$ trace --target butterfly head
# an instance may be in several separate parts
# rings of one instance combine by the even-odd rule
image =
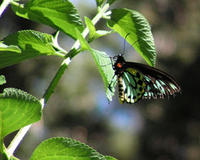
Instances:
[[[113,65],[112,65],[114,70],[115,70],[116,73],[114,74],[119,75],[120,75],[120,72],[121,74],[124,70],[124,66],[126,62],[122,55],[119,55],[115,56],[111,59],[113,59]]]

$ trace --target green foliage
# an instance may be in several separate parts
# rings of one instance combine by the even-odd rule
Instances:
[[[97,5],[98,7],[102,7],[103,4],[107,2],[107,3],[111,4],[110,5],[116,1],[117,0],[96,0]]]
[[[5,44],[3,44],[2,40],[0,43],[0,52],[4,52],[2,51],[8,52],[12,52],[21,53],[20,47],[19,49],[18,47],[13,45],[9,45],[9,46]]]
[[[81,51],[88,50],[90,50],[90,47],[86,39],[84,39],[80,32],[77,30],[76,31],[76,35],[80,43],[81,47]]]
[[[47,160],[76,160],[115,160],[115,159],[109,156],[110,157],[105,157],[90,147],[78,141],[69,138],[65,138],[59,137],[57,138],[51,138],[44,141],[35,149],[31,157],[31,160],[36,160],[40,159]]]
[[[105,52],[99,51],[90,47],[89,43],[99,38],[107,35],[116,32],[126,39],[147,62],[148,64],[153,65],[155,64],[156,54],[153,38],[151,33],[151,29],[146,19],[139,13],[135,11],[126,9],[113,9],[110,18],[109,6],[117,0],[96,0],[98,8],[97,14],[92,21],[87,17],[85,17],[85,22],[88,29],[85,28],[85,30],[77,10],[69,0],[30,0],[25,4],[19,4],[16,2],[12,2],[12,9],[16,15],[29,20],[48,25],[59,31],[63,31],[64,33],[77,40],[72,49],[68,52],[60,47],[57,40],[58,33],[55,38],[52,35],[32,30],[23,30],[5,37],[0,43],[0,69],[41,55],[45,56],[54,55],[62,57],[63,61],[43,97],[46,103],[50,97],[72,58],[80,52],[86,50],[90,52],[95,62],[103,80],[106,92],[107,98],[111,101],[114,94],[115,83],[111,87],[112,93],[108,87],[112,80],[116,81],[116,75],[113,80],[114,73],[111,60],[109,56]],[[12,88],[6,88],[0,96],[0,157],[2,155],[7,159],[18,159],[13,156],[8,156],[6,149],[2,149],[4,146],[3,141],[5,136],[25,126],[40,120],[41,116],[41,104],[39,100],[33,96],[21,90]],[[31,160],[36,160],[40,159],[47,160],[65,159],[72,160],[117,160],[110,156],[104,156],[97,152],[93,149],[86,145],[77,141],[67,138],[52,138],[42,142],[36,149],[31,156]],[[96,30],[95,25],[101,18],[105,18],[111,30]],[[5,77],[1,75],[0,78],[0,85],[6,83]],[[89,29],[89,35],[86,39],[87,33]]]
[[[0,159],[3,160],[9,160],[8,156],[7,156],[6,152],[3,151],[1,155],[0,153]]]
[[[53,41],[52,43],[53,36],[45,33],[37,32],[39,31],[28,30],[24,30],[13,34],[11,34],[5,38],[3,40],[0,46],[0,68],[3,68],[20,62],[37,56],[46,55],[55,55],[62,56],[62,55],[57,53],[53,46]]]
[[[91,20],[87,17],[85,17],[85,22],[89,30],[89,42],[90,42],[95,39],[96,31],[96,29]]]
[[[128,9],[113,9],[112,11],[111,18],[108,22],[108,26],[112,29],[119,33],[122,37],[126,38],[126,41],[135,48],[135,49],[146,61],[149,65],[153,66],[155,65],[156,57],[156,52],[153,37],[152,35],[150,26],[148,22],[145,17],[136,11]]]
[[[113,33],[113,31],[99,30],[96,31],[96,29],[91,20],[87,17],[85,17],[85,22],[89,30],[89,37],[88,41],[89,43],[93,41],[94,41],[94,40],[107,35]]]
[[[12,156],[8,159],[11,160],[19,160],[19,159],[13,156]]]
[[[107,1],[110,5],[116,1],[117,0],[107,0]]]
[[[58,29],[62,31],[70,36],[74,38],[76,38],[76,33],[75,29],[77,29],[81,32],[83,31],[83,27],[82,22],[78,13],[76,9],[72,4],[72,3],[67,0],[50,0],[52,1],[46,0],[30,0],[24,5],[14,5],[15,3],[11,6],[16,15],[20,16],[20,17],[24,18],[40,23],[48,25],[56,29]]]
[[[0,137],[1,139],[10,133],[19,129],[25,126],[40,120],[41,116],[41,103],[33,96],[21,90],[12,88],[6,88],[0,96]]]
[[[6,80],[4,75],[0,75],[0,85],[2,85],[6,83]]]
[[[111,87],[113,91],[112,93],[108,87],[113,77],[114,73],[113,69],[112,68],[112,63],[109,56],[104,52],[99,51],[91,48],[90,47],[88,43],[82,36],[78,30],[77,31],[77,36],[80,42],[81,46],[81,50],[86,50],[90,51],[91,54],[95,62],[103,80],[105,89],[106,90],[106,94],[109,101],[111,101],[114,94],[114,87],[116,86],[111,86]]]
[[[105,156],[106,160],[118,160],[116,158],[109,156]]]
[[[101,6],[100,7],[104,4],[106,0],[96,0],[96,1],[97,6]]]
[[[111,86],[113,92],[112,93],[108,87],[113,77],[114,73],[113,68],[112,70],[112,65],[111,65],[112,63],[108,55],[104,52],[93,49],[90,50],[90,51],[94,59],[100,73],[104,83],[104,85],[106,92],[107,97],[110,102],[112,99],[113,94],[114,96],[114,87],[116,86]]]
[[[3,146],[4,149],[3,150],[2,155],[0,152],[0,159],[3,160],[20,160],[14,156],[8,157],[8,155],[7,155],[5,147]]]

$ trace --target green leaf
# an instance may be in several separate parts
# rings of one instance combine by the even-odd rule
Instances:
[[[109,34],[113,33],[113,31],[100,30],[96,31],[96,29],[91,20],[87,17],[85,17],[85,22],[89,30],[89,40],[88,41],[89,43],[96,39]]]
[[[117,0],[96,0],[97,5],[98,7],[102,7],[103,5],[104,3],[105,5],[105,2],[110,4],[110,5],[116,1]]]
[[[0,152],[0,159],[3,160],[10,160],[7,155],[5,151],[4,150],[1,154]]]
[[[145,17],[139,13],[133,10],[125,9],[113,9],[112,11],[111,18],[112,19],[108,20],[108,25],[109,27],[117,32],[128,41],[130,45],[132,45],[135,49],[145,60],[149,65],[153,66],[155,65],[156,57],[156,53],[154,41],[151,31],[151,29],[149,24]]]
[[[99,51],[97,50],[91,49],[90,51],[94,59],[100,73],[104,83],[104,85],[106,92],[107,97],[109,101],[111,101],[114,94],[115,88],[114,90],[115,86],[112,86],[112,91],[110,91],[110,89],[108,87],[110,83],[113,78],[114,72],[112,68],[112,63],[110,57],[104,52]]]
[[[18,158],[12,155],[10,157],[10,153],[9,155],[8,152],[5,146],[4,144],[2,148],[3,148],[2,154],[2,158],[0,154],[0,160],[20,160]]]
[[[96,3],[98,7],[102,7],[102,6],[106,0],[96,0]]]
[[[83,51],[86,50],[90,50],[91,49],[86,39],[84,38],[83,37],[79,31],[79,30],[76,29],[76,33],[77,37],[80,42],[81,46],[81,50]]]
[[[0,85],[2,85],[6,83],[6,80],[4,75],[0,75]]]
[[[106,160],[118,160],[116,158],[109,156],[105,156]]]
[[[4,137],[10,133],[30,124],[40,120],[41,116],[41,104],[38,99],[37,99],[31,95],[21,90],[12,88],[6,88],[0,96],[0,138]]]
[[[109,101],[111,101],[114,94],[115,89],[113,88],[116,86],[111,86],[112,92],[108,87],[113,77],[114,73],[113,69],[112,68],[112,63],[109,56],[105,53],[91,48],[88,43],[82,36],[78,30],[77,31],[77,36],[81,44],[81,49],[84,50],[89,50],[92,55],[93,58],[98,68],[104,83],[104,85],[106,92],[107,97]]]
[[[0,42],[0,52],[3,51],[12,52],[21,53],[21,51],[19,47],[18,46],[10,45],[9,46],[5,44],[2,43],[4,42]]]
[[[12,156],[9,158],[8,159],[8,154],[6,152],[6,148],[5,150],[2,154],[2,158],[0,154],[0,160],[20,160],[14,156]]]
[[[110,5],[116,1],[117,0],[108,0],[107,4],[108,2]]]
[[[12,8],[16,15],[17,15],[24,18],[29,19],[36,22],[48,25],[56,29],[58,29],[69,35],[74,38],[76,38],[76,35],[75,28],[82,32],[84,28],[82,22],[78,13],[76,9],[73,5],[72,3],[67,0],[30,0],[24,5],[14,5],[17,3],[12,3]]]
[[[4,50],[0,50],[0,68],[1,68],[15,64],[27,59],[42,55],[56,55],[61,56],[61,54],[58,54],[53,47],[52,43],[52,36],[48,34],[35,31],[31,30],[25,30],[12,34],[2,40],[4,46],[16,46],[14,47],[19,49],[15,50],[11,50],[10,47],[7,51],[4,47]]]
[[[21,160],[13,156],[11,156],[9,160]]]
[[[107,160],[104,156],[97,152],[93,149],[85,144],[75,140],[69,138],[57,137],[55,138],[51,138],[42,142],[34,151],[30,159],[31,160],[40,160],[38,159],[47,160]]]
[[[96,29],[94,25],[91,20],[87,17],[85,17],[85,22],[89,30],[89,40],[90,42],[92,38],[93,39],[96,33]]]

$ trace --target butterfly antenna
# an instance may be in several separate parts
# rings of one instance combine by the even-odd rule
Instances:
[[[121,55],[123,56],[125,53],[126,43],[126,39],[129,35],[131,33],[127,33],[124,39],[123,51]]]

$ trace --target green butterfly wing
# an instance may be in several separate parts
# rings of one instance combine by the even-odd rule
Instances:
[[[180,88],[170,80],[163,75],[159,78],[152,77],[151,75],[143,73],[133,68],[126,68],[121,76],[118,76],[118,81],[119,99],[120,103],[124,103],[125,102],[130,103],[134,103],[138,101],[143,98],[144,99],[151,99],[151,98],[155,99],[159,98],[163,98],[166,96],[173,95],[177,92],[180,92]]]
[[[166,80],[162,79],[154,79],[156,78],[149,76],[151,75],[145,75],[144,78],[145,82],[147,86],[145,90],[145,92],[143,96],[143,98],[147,99],[151,99],[151,98],[155,99],[160,98],[164,98],[166,96],[173,95],[177,92],[180,92],[180,89],[173,83],[165,79]]]
[[[118,77],[118,83],[119,95],[119,99],[120,103],[124,103],[125,100],[128,103],[134,103],[141,99],[143,96],[143,95],[145,92],[146,85],[144,81],[144,76],[141,74],[136,70],[132,68],[127,68],[126,71],[123,72],[122,76]]]

